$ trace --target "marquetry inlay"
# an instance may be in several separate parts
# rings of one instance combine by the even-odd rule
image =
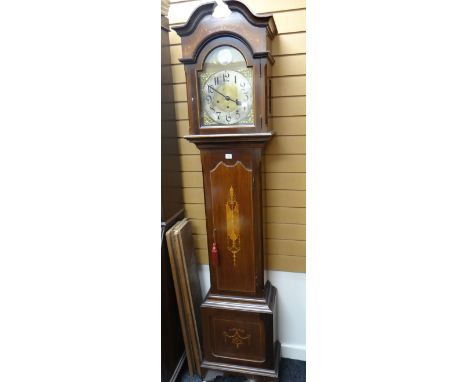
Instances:
[[[229,191],[229,200],[225,203],[226,211],[227,236],[228,238],[228,249],[232,256],[233,261],[233,265],[236,266],[236,259],[237,255],[240,251],[240,235],[239,212],[239,204],[236,200],[232,184]]]
[[[245,330],[237,328],[232,328],[227,331],[223,331],[225,342],[229,341],[238,349],[240,345],[245,345],[244,340],[249,345],[250,345],[250,341],[251,335],[246,333]]]

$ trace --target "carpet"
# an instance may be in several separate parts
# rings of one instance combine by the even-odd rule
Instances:
[[[306,382],[306,362],[302,361],[285,358],[281,358],[280,365],[279,378],[280,382]],[[248,380],[243,377],[223,377],[219,376],[213,381],[218,382],[244,382]],[[202,382],[201,378],[195,375],[192,379],[189,375],[188,370],[185,370],[180,381],[183,382]]]

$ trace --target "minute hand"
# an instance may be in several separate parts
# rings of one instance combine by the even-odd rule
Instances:
[[[238,105],[240,105],[240,100],[239,102],[236,98],[236,100],[233,99],[228,96],[227,96],[220,92],[212,86],[210,85],[209,84],[208,88],[212,88],[211,89],[219,94],[225,98],[226,100],[231,101],[237,104]]]

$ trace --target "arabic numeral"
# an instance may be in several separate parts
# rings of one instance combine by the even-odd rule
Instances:
[[[217,116],[218,121],[220,118],[221,112],[216,111],[218,112],[216,112]]]
[[[218,77],[214,77],[214,84],[215,86],[219,85],[219,78]]]
[[[206,96],[206,101],[209,103],[213,102],[212,101],[212,97],[209,95]]]
[[[231,116],[230,115],[226,115],[226,121],[229,122],[231,121]]]
[[[225,82],[229,82],[229,80],[230,74],[228,73],[223,73],[223,81]]]
[[[239,111],[236,111],[235,115],[237,120],[238,119],[240,118],[240,114]]]

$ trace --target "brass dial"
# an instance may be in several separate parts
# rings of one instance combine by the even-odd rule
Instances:
[[[253,101],[253,94],[252,87],[249,80],[240,72],[232,70],[223,70],[210,75],[201,90],[201,102],[203,111],[216,123],[223,125],[233,125],[246,118],[249,114],[251,110]]]

